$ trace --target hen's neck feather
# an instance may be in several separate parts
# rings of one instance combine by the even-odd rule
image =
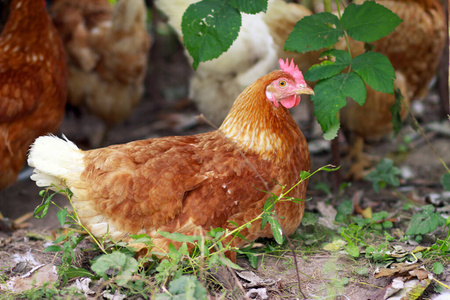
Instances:
[[[303,135],[286,108],[281,105],[277,108],[266,97],[265,92],[267,85],[277,78],[283,77],[289,77],[289,75],[281,71],[275,71],[262,77],[250,86],[239,95],[229,113],[219,129],[225,136],[235,142],[242,151],[247,152],[247,151],[254,152],[260,155],[265,159],[282,159],[291,153],[294,144],[299,144],[299,139],[303,138]]]

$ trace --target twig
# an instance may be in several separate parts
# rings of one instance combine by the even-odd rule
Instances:
[[[304,299],[307,299],[305,295],[302,290],[301,286],[301,282],[299,273],[299,269],[295,251],[292,242],[288,236],[289,235],[285,235],[286,239],[286,240],[288,243],[293,256],[296,271],[296,275],[298,284],[299,293],[300,292]],[[282,230],[284,231],[283,227]],[[281,227],[281,222],[280,225]]]
[[[236,284],[241,292],[242,292],[243,295],[245,295],[245,290],[242,285],[238,278],[237,277],[234,271],[230,266],[226,265],[228,271],[230,272],[236,283]]]

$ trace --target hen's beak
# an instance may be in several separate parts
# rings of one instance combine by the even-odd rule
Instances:
[[[298,95],[302,94],[313,95],[315,94],[313,90],[313,89],[306,85],[302,85],[300,86],[300,85],[298,86],[299,88],[295,90],[295,93]]]

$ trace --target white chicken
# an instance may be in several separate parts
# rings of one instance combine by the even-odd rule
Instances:
[[[261,76],[277,68],[277,48],[267,26],[262,19],[262,13],[254,15],[242,14],[242,26],[238,37],[229,49],[218,58],[205,62],[200,63],[190,82],[190,90],[189,97],[197,103],[199,109],[209,121],[217,125],[221,123],[230,109],[234,100],[244,89]],[[156,0],[154,5],[167,16],[169,25],[176,31],[178,38],[182,41],[181,21],[183,14],[190,4],[198,2],[198,0]],[[186,56],[191,59],[187,51]]]

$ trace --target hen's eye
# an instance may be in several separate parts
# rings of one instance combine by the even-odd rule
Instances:
[[[286,85],[286,81],[282,80],[283,81],[279,81],[278,85],[281,87],[287,86]]]

